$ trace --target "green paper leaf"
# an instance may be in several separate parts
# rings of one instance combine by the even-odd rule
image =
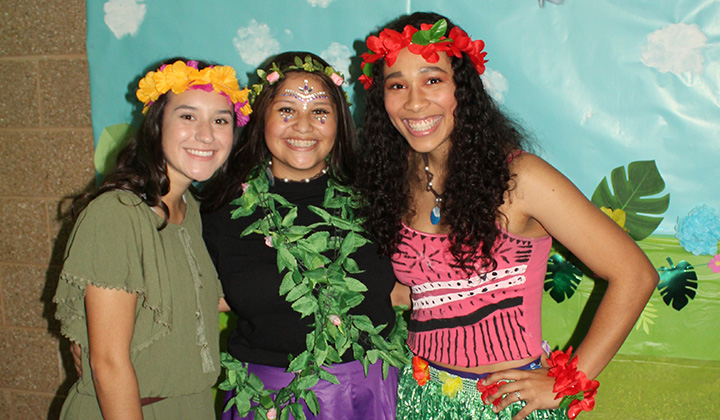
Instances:
[[[369,362],[373,364],[376,363],[380,356],[380,352],[376,349],[372,349],[367,351],[367,360],[369,360]]]
[[[263,389],[263,384],[262,382],[256,374],[252,373],[250,373],[247,378],[247,385],[253,389],[259,391]]]
[[[635,326],[635,330],[642,329],[646,334],[650,334],[650,326],[654,325],[655,323],[654,319],[658,317],[657,313],[657,309],[655,309],[651,299],[646,305],[638,319]]]
[[[344,280],[345,285],[349,291],[358,292],[363,293],[361,292],[366,292],[368,290],[365,284],[364,284],[358,280],[350,277],[345,277]]]
[[[660,275],[660,279],[657,288],[660,292],[666,305],[671,306],[678,311],[682,309],[695,297],[698,286],[698,278],[693,266],[686,261],[680,261],[677,266],[673,265],[672,259],[668,256],[667,260],[671,267],[662,267],[658,269]]]
[[[292,305],[293,310],[300,313],[302,317],[305,317],[313,314],[318,308],[316,301],[305,296],[295,301]]]
[[[293,271],[288,271],[284,276],[280,286],[279,291],[280,296],[282,296],[289,292],[295,285],[296,284],[293,278]]]
[[[260,397],[260,401],[259,402],[265,409],[269,409],[273,407],[274,406],[274,402],[271,396],[269,395],[264,395]]]
[[[298,388],[303,389],[307,389],[315,385],[316,385],[319,380],[319,379],[318,375],[307,375],[309,376],[305,376],[301,377],[297,383]]]
[[[328,372],[324,369],[320,369],[319,371],[319,375],[320,379],[327,381],[333,384],[339,385],[339,381],[336,376]]]
[[[277,257],[277,261],[279,272],[282,272],[285,268],[294,269],[297,267],[297,262],[290,252],[286,248],[280,247],[282,248],[278,248]]]
[[[316,365],[323,365],[325,361],[328,351],[327,341],[320,339],[316,340],[316,345],[313,354],[315,361]]]
[[[317,415],[319,410],[319,403],[316,395],[312,390],[301,391],[301,396],[304,400],[310,411],[315,415]]]
[[[343,267],[347,272],[351,274],[356,274],[361,273],[365,270],[361,270],[354,259],[350,258],[347,258],[343,263]]]
[[[357,294],[352,296],[346,300],[346,305],[348,308],[352,308],[360,304],[364,298],[362,295],[357,295]]]
[[[248,392],[241,392],[239,391],[237,396],[233,400],[238,411],[242,415],[247,415],[251,408],[251,404]]]
[[[545,277],[544,290],[549,292],[550,296],[559,303],[573,296],[579,284],[582,280],[582,271],[576,267],[570,262],[565,259],[561,254],[555,252],[548,260],[546,276]]]
[[[295,419],[296,420],[306,420],[306,417],[302,408],[302,405],[299,403],[292,403],[287,406],[290,408],[291,413]]]
[[[311,290],[309,288],[306,284],[301,283],[292,288],[286,297],[287,302],[293,302],[305,295],[309,294]]]
[[[665,183],[657,168],[655,161],[638,161],[629,163],[626,174],[625,168],[621,166],[611,170],[611,180],[614,193],[609,189],[607,178],[603,178],[593,194],[591,200],[596,206],[623,210],[626,214],[625,228],[634,240],[641,240],[653,233],[664,218],[649,215],[659,215],[665,212],[669,205],[670,194],[659,197],[648,197],[660,193],[665,189]]]
[[[353,323],[359,330],[369,332],[374,330],[374,326],[371,320],[365,315],[357,315],[353,317]]]
[[[136,131],[134,127],[126,123],[122,123],[105,127],[101,134],[95,149],[94,156],[94,165],[97,172],[103,175],[109,174],[115,168],[118,153],[126,146],[130,138],[135,135]]]
[[[311,355],[309,351],[305,350],[299,355],[294,358],[290,363],[288,367],[288,371],[297,371],[307,365],[310,359]]]
[[[417,31],[417,32],[413,34],[411,40],[413,44],[420,45],[426,45],[430,44],[430,35],[428,31]]]
[[[297,207],[293,207],[284,217],[281,224],[282,227],[288,227],[292,225],[297,217],[298,212]]]
[[[431,41],[432,40],[438,40],[447,33],[447,22],[445,19],[441,19],[435,22],[429,31]]]
[[[362,73],[367,76],[370,77],[372,77],[372,70],[374,63],[365,63],[365,64],[362,69]]]
[[[445,19],[440,19],[428,30],[421,30],[414,33],[411,39],[413,44],[422,45],[428,45],[434,43],[442,42],[440,38],[444,36],[447,30],[447,23]]]

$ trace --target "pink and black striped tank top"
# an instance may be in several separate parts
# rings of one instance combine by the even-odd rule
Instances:
[[[393,260],[394,271],[400,282],[411,287],[412,313],[409,328],[408,344],[413,353],[428,360],[457,366],[472,367],[539,356],[541,352],[541,306],[544,279],[552,238],[548,236],[533,238],[520,237],[501,230],[495,255],[498,267],[492,272],[475,271],[470,277],[463,271],[453,267],[454,259],[449,251],[449,240],[447,234],[430,234],[417,231],[403,225],[401,242]]]

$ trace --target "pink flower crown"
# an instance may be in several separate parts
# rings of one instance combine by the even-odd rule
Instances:
[[[407,47],[410,52],[421,56],[429,63],[436,63],[439,59],[438,52],[444,52],[451,56],[462,57],[462,53],[466,53],[469,57],[480,75],[484,73],[487,53],[482,51],[485,45],[482,40],[471,40],[467,33],[457,26],[452,28],[446,38],[447,22],[444,18],[432,24],[421,24],[420,30],[410,25],[405,26],[402,33],[386,28],[377,36],[369,36],[366,43],[370,52],[362,54],[363,61],[361,65],[362,75],[358,78],[366,90],[373,84],[372,70],[373,64],[379,60],[384,58],[389,67],[395,63],[398,54],[402,49]]]
[[[143,113],[147,112],[148,107],[162,95],[170,91],[176,94],[181,94],[187,89],[199,89],[208,92],[214,91],[226,97],[236,113],[237,126],[244,126],[248,121],[252,110],[248,100],[249,88],[240,89],[234,68],[227,66],[210,66],[198,71],[198,62],[191,60],[184,62],[179,60],[170,65],[163,65],[156,71],[150,71],[139,83],[139,87],[136,93],[137,98],[144,104]]]

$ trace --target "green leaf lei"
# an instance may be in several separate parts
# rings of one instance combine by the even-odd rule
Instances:
[[[312,331],[306,337],[306,350],[291,360],[287,371],[296,375],[287,387],[278,390],[266,389],[256,375],[248,373],[247,365],[226,353],[221,354],[221,363],[227,370],[227,379],[218,386],[223,390],[236,389],[237,395],[228,402],[225,411],[235,404],[241,416],[245,416],[252,410],[265,419],[270,409],[275,409],[278,419],[288,419],[291,413],[295,419],[306,419],[302,410],[301,399],[315,415],[320,410],[315,393],[309,389],[322,379],[338,385],[338,379],[324,368],[333,363],[340,363],[346,351],[351,350],[354,358],[362,363],[366,375],[369,364],[382,360],[383,379],[387,377],[389,366],[401,367],[409,362],[406,344],[407,326],[402,314],[403,308],[396,308],[396,324],[386,339],[379,334],[387,324],[375,326],[366,315],[348,314],[349,310],[362,302],[366,286],[349,275],[361,272],[357,264],[351,257],[352,253],[369,241],[362,236],[361,220],[355,217],[355,211],[360,205],[360,201],[350,188],[329,180],[322,207],[308,206],[309,210],[318,215],[323,221],[306,226],[294,225],[298,208],[279,195],[269,192],[267,175],[258,167],[249,181],[242,196],[231,203],[239,206],[230,214],[233,219],[252,215],[259,205],[267,214],[247,227],[241,235],[262,234],[277,251],[278,272],[285,272],[279,292],[302,317],[313,316]],[[372,349],[366,351],[359,343],[361,336],[372,344]],[[314,231],[320,227],[328,227],[331,231]],[[326,256],[334,253],[334,261]],[[282,216],[278,209],[286,210]],[[324,209],[335,211],[334,215]],[[252,408],[251,402],[258,404]]]

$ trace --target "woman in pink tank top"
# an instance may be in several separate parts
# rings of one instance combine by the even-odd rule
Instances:
[[[635,323],[658,281],[657,273],[635,242],[614,222],[594,206],[568,179],[539,157],[521,151],[525,149],[523,131],[499,110],[484,88],[481,78],[486,57],[483,41],[473,39],[443,16],[431,13],[417,13],[401,17],[367,41],[369,52],[363,55],[361,83],[368,89],[364,129],[365,156],[359,167],[358,187],[367,201],[366,227],[386,254],[391,255],[398,280],[410,290],[411,317],[408,344],[416,357],[402,375],[398,401],[398,419],[563,419],[592,408],[598,383],[593,380],[614,356]],[[548,362],[543,358],[540,308],[547,260],[553,238],[565,246],[599,277],[609,283],[587,335],[575,351],[576,361],[568,364],[564,354]],[[560,408],[556,393],[567,373],[577,379],[567,394],[578,394],[581,398],[568,409]]]

